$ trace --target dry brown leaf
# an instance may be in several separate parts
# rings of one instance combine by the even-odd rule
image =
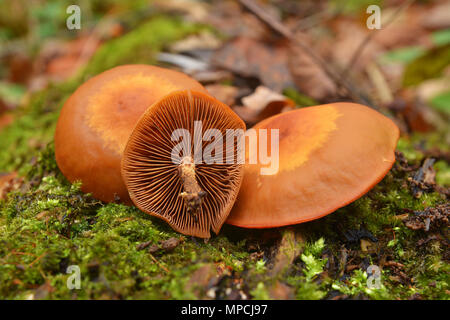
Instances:
[[[422,24],[424,27],[432,29],[439,29],[450,28],[450,2],[446,1],[448,2],[443,2],[435,6],[430,10],[429,10],[423,15]]]
[[[292,108],[296,105],[292,100],[264,86],[260,86],[256,88],[255,92],[250,95],[242,98],[243,105],[259,113],[264,111],[272,105],[276,106],[279,110],[277,113],[281,111],[285,107]]]
[[[258,19],[252,14],[242,10],[242,7],[235,1],[226,0],[218,2],[214,5],[214,10],[209,11],[206,23],[211,25],[222,33],[230,37],[241,36],[250,37],[256,39],[261,39],[265,37],[270,33],[267,27]]]
[[[271,299],[280,300],[290,300],[294,299],[294,290],[289,286],[277,280],[273,286],[269,288],[269,295]]]
[[[204,86],[210,94],[217,99],[225,104],[229,106],[233,106],[235,103],[236,98],[239,90],[237,87],[227,85],[217,84],[213,84],[209,85]]]
[[[221,46],[222,42],[218,37],[209,32],[201,32],[201,33],[189,36],[181,40],[177,41],[173,43],[169,46],[170,51],[175,52],[182,52],[194,50],[205,49],[216,49]]]
[[[419,5],[413,5],[403,11],[399,12],[388,26],[383,29],[383,23],[387,23],[387,21],[391,19],[393,14],[396,14],[398,7],[391,7],[383,9],[381,20],[382,28],[376,31],[376,33],[372,40],[385,48],[397,48],[410,45],[423,44],[424,40],[426,42],[427,34],[421,25],[422,17],[426,15],[428,11],[424,10],[424,7]]]
[[[36,62],[36,70],[43,72],[49,76],[53,80],[63,80],[73,75],[92,55],[98,47],[101,40],[94,35],[89,35],[87,36],[82,36],[79,38],[65,43],[57,42],[51,42],[45,45],[41,51],[40,56]]]
[[[0,112],[0,131],[5,127],[11,123],[12,123],[13,119],[14,119],[12,115],[10,114],[1,114]]]
[[[280,92],[286,88],[295,86],[287,65],[288,57],[288,46],[286,41],[280,41],[270,44],[246,37],[239,37],[226,44],[214,54],[212,61],[216,66],[230,70],[237,74],[246,77],[255,77],[259,79],[263,85],[275,91]]]
[[[344,68],[349,65],[351,59],[361,44],[372,30],[368,30],[366,27],[352,21],[342,19],[334,24],[334,30],[336,34],[336,37],[329,48],[331,58],[334,63]],[[369,41],[365,46],[352,67],[352,70],[357,71],[365,69],[368,63],[374,60],[374,58],[382,52],[383,48],[377,43],[373,41]]]
[[[413,91],[404,89],[405,90],[400,91],[396,99],[390,104],[389,108],[396,112],[397,116],[405,122],[410,132],[411,131],[426,132],[430,131],[433,127],[432,116],[432,110],[421,102],[418,99]]]
[[[199,22],[206,22],[211,10],[210,5],[204,2],[189,0],[173,0],[169,1],[165,0],[157,0],[152,3],[152,6],[158,9],[159,11],[163,11],[171,13],[181,13],[185,14],[188,19],[192,21]]]
[[[209,288],[217,284],[219,280],[219,276],[215,266],[209,263],[210,264],[206,264],[193,272],[189,280],[186,285],[187,290],[192,290],[198,293],[203,290],[205,291]]]
[[[302,49],[297,46],[293,45],[290,52],[288,61],[291,74],[296,85],[303,93],[317,100],[324,100],[337,95],[337,88],[335,84],[317,63],[313,61],[311,57],[305,53]],[[309,42],[305,37],[305,43]]]
[[[421,82],[416,88],[417,96],[423,101],[427,101],[433,97],[439,94],[446,92],[450,86],[450,75],[446,75],[446,76],[441,78],[435,79],[431,79]]]
[[[22,185],[23,179],[18,177],[17,172],[11,172],[13,173],[0,174],[0,199],[5,199],[7,194],[12,191],[19,188]]]
[[[33,71],[33,67],[30,58],[23,53],[19,52],[14,52],[11,56],[7,57],[7,65],[9,66],[8,79],[11,82],[16,83],[20,83],[24,84],[27,83],[31,76]]]
[[[236,106],[234,109],[237,114],[250,126],[264,119],[282,112],[286,112],[295,108],[295,103],[290,99],[264,86],[259,86],[252,94],[241,99],[244,105],[245,106]]]

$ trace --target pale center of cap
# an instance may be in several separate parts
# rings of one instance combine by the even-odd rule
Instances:
[[[86,115],[86,121],[89,127],[100,136],[106,146],[119,154],[123,152],[130,134],[141,115],[155,102],[171,92],[181,89],[169,81],[156,75],[132,74],[134,75],[126,75],[109,82],[102,87],[97,94],[93,95],[89,100]]]

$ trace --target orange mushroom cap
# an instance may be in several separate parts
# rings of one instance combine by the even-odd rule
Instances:
[[[82,180],[82,190],[93,194],[95,198],[108,202],[115,201],[119,197],[124,203],[130,203],[128,193],[121,176],[120,167],[122,154],[129,136],[138,120],[148,107],[168,94],[176,90],[191,89],[207,93],[201,84],[184,74],[175,71],[148,65],[124,65],[106,71],[90,79],[78,88],[65,103],[61,111],[58,121],[55,134],[55,153],[58,166],[67,179],[72,182]]]
[[[385,176],[395,161],[394,153],[399,136],[399,129],[391,120],[370,108],[352,103],[335,103],[300,109],[280,114],[267,119],[254,126],[259,138],[258,129],[279,129],[279,168],[277,173],[272,175],[261,175],[260,169],[267,166],[259,164],[248,164],[249,157],[253,151],[247,149],[244,177],[238,198],[226,223],[247,228],[268,228],[300,223],[320,218],[350,203],[365,194]]]
[[[231,143],[225,142],[228,130],[244,133],[245,124],[229,107],[209,95],[195,91],[185,90],[172,93],[152,105],[139,120],[130,136],[122,158],[122,176],[134,204],[143,211],[167,221],[177,232],[209,239],[211,229],[217,234],[228,216],[238,194],[244,171],[244,165],[238,162],[238,142],[234,138]],[[213,162],[208,159],[197,160],[196,140],[203,157],[210,146],[217,150],[218,162]],[[180,155],[181,161],[174,161],[173,152],[179,144],[190,144],[186,147],[188,155]],[[188,133],[183,139],[173,139],[173,133],[181,129]],[[205,139],[207,130],[218,130],[214,139]],[[187,157],[190,161],[184,162]],[[201,123],[202,127],[195,125]]]

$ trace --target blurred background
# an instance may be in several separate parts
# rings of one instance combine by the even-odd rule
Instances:
[[[448,122],[450,111],[450,68],[450,1],[353,0],[345,1],[302,1],[286,0],[258,1],[259,11],[254,9],[254,1],[137,0],[77,1],[79,17],[69,7],[74,1],[50,1],[0,0],[0,129],[20,118],[21,139],[29,137],[33,146],[38,148],[50,141],[58,110],[69,94],[86,79],[114,66],[129,63],[157,64],[186,72],[204,84],[211,94],[232,107],[250,126],[263,118],[292,108],[336,101],[352,101],[368,105],[393,117],[401,129],[404,137],[415,137],[423,149],[427,143],[446,151],[449,144]],[[0,146],[5,151],[0,160],[0,170],[15,169],[27,160],[30,154],[29,149],[21,149],[15,132],[3,131]],[[58,88],[47,92],[52,97],[44,104],[33,104],[32,93],[46,91],[51,85]],[[379,6],[378,16],[368,9],[369,5]],[[68,25],[78,21],[79,28],[69,29]],[[440,175],[438,179],[447,184],[449,177]],[[382,29],[372,29],[377,21]]]

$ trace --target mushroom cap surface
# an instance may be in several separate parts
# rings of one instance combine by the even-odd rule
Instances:
[[[249,228],[269,228],[301,223],[317,219],[331,213],[364,195],[386,175],[395,161],[395,150],[399,136],[399,129],[389,118],[368,107],[352,103],[334,103],[295,110],[280,114],[264,120],[253,127],[259,133],[258,129],[279,129],[279,168],[277,173],[272,175],[261,175],[260,169],[268,166],[247,163],[252,150],[246,150],[246,159],[243,182],[237,200],[227,221],[231,225]]]
[[[110,69],[90,79],[83,84],[71,95],[62,108],[56,127],[55,138],[55,152],[57,164],[64,175],[70,182],[82,181],[82,191],[92,193],[95,198],[107,202],[120,200],[126,203],[131,203],[124,183],[121,177],[120,164],[122,154],[129,136],[138,120],[148,107],[171,92],[183,89],[193,89],[207,93],[202,85],[193,79],[182,73],[175,71],[148,65],[125,65]]]
[[[209,239],[211,229],[217,234],[228,216],[237,196],[243,175],[243,164],[237,162],[238,148],[237,139],[230,144],[226,143],[227,129],[240,130],[243,136],[245,129],[245,124],[229,107],[209,95],[195,91],[185,90],[172,93],[152,105],[140,119],[130,136],[122,158],[122,176],[134,204],[143,211],[166,221],[173,229],[184,234]],[[202,160],[195,160],[195,176],[199,188],[206,193],[195,216],[189,213],[186,204],[181,196],[185,185],[180,172],[180,162],[176,162],[172,156],[172,152],[176,146],[189,140],[188,153],[194,158],[198,153],[195,144],[201,147]],[[207,163],[208,146],[217,151],[209,154],[214,155],[222,153],[222,163]],[[222,141],[218,138],[204,139],[208,129],[216,129],[222,135]],[[189,134],[186,139],[171,139],[176,129],[186,130]],[[201,122],[202,127],[195,126],[196,121]]]

